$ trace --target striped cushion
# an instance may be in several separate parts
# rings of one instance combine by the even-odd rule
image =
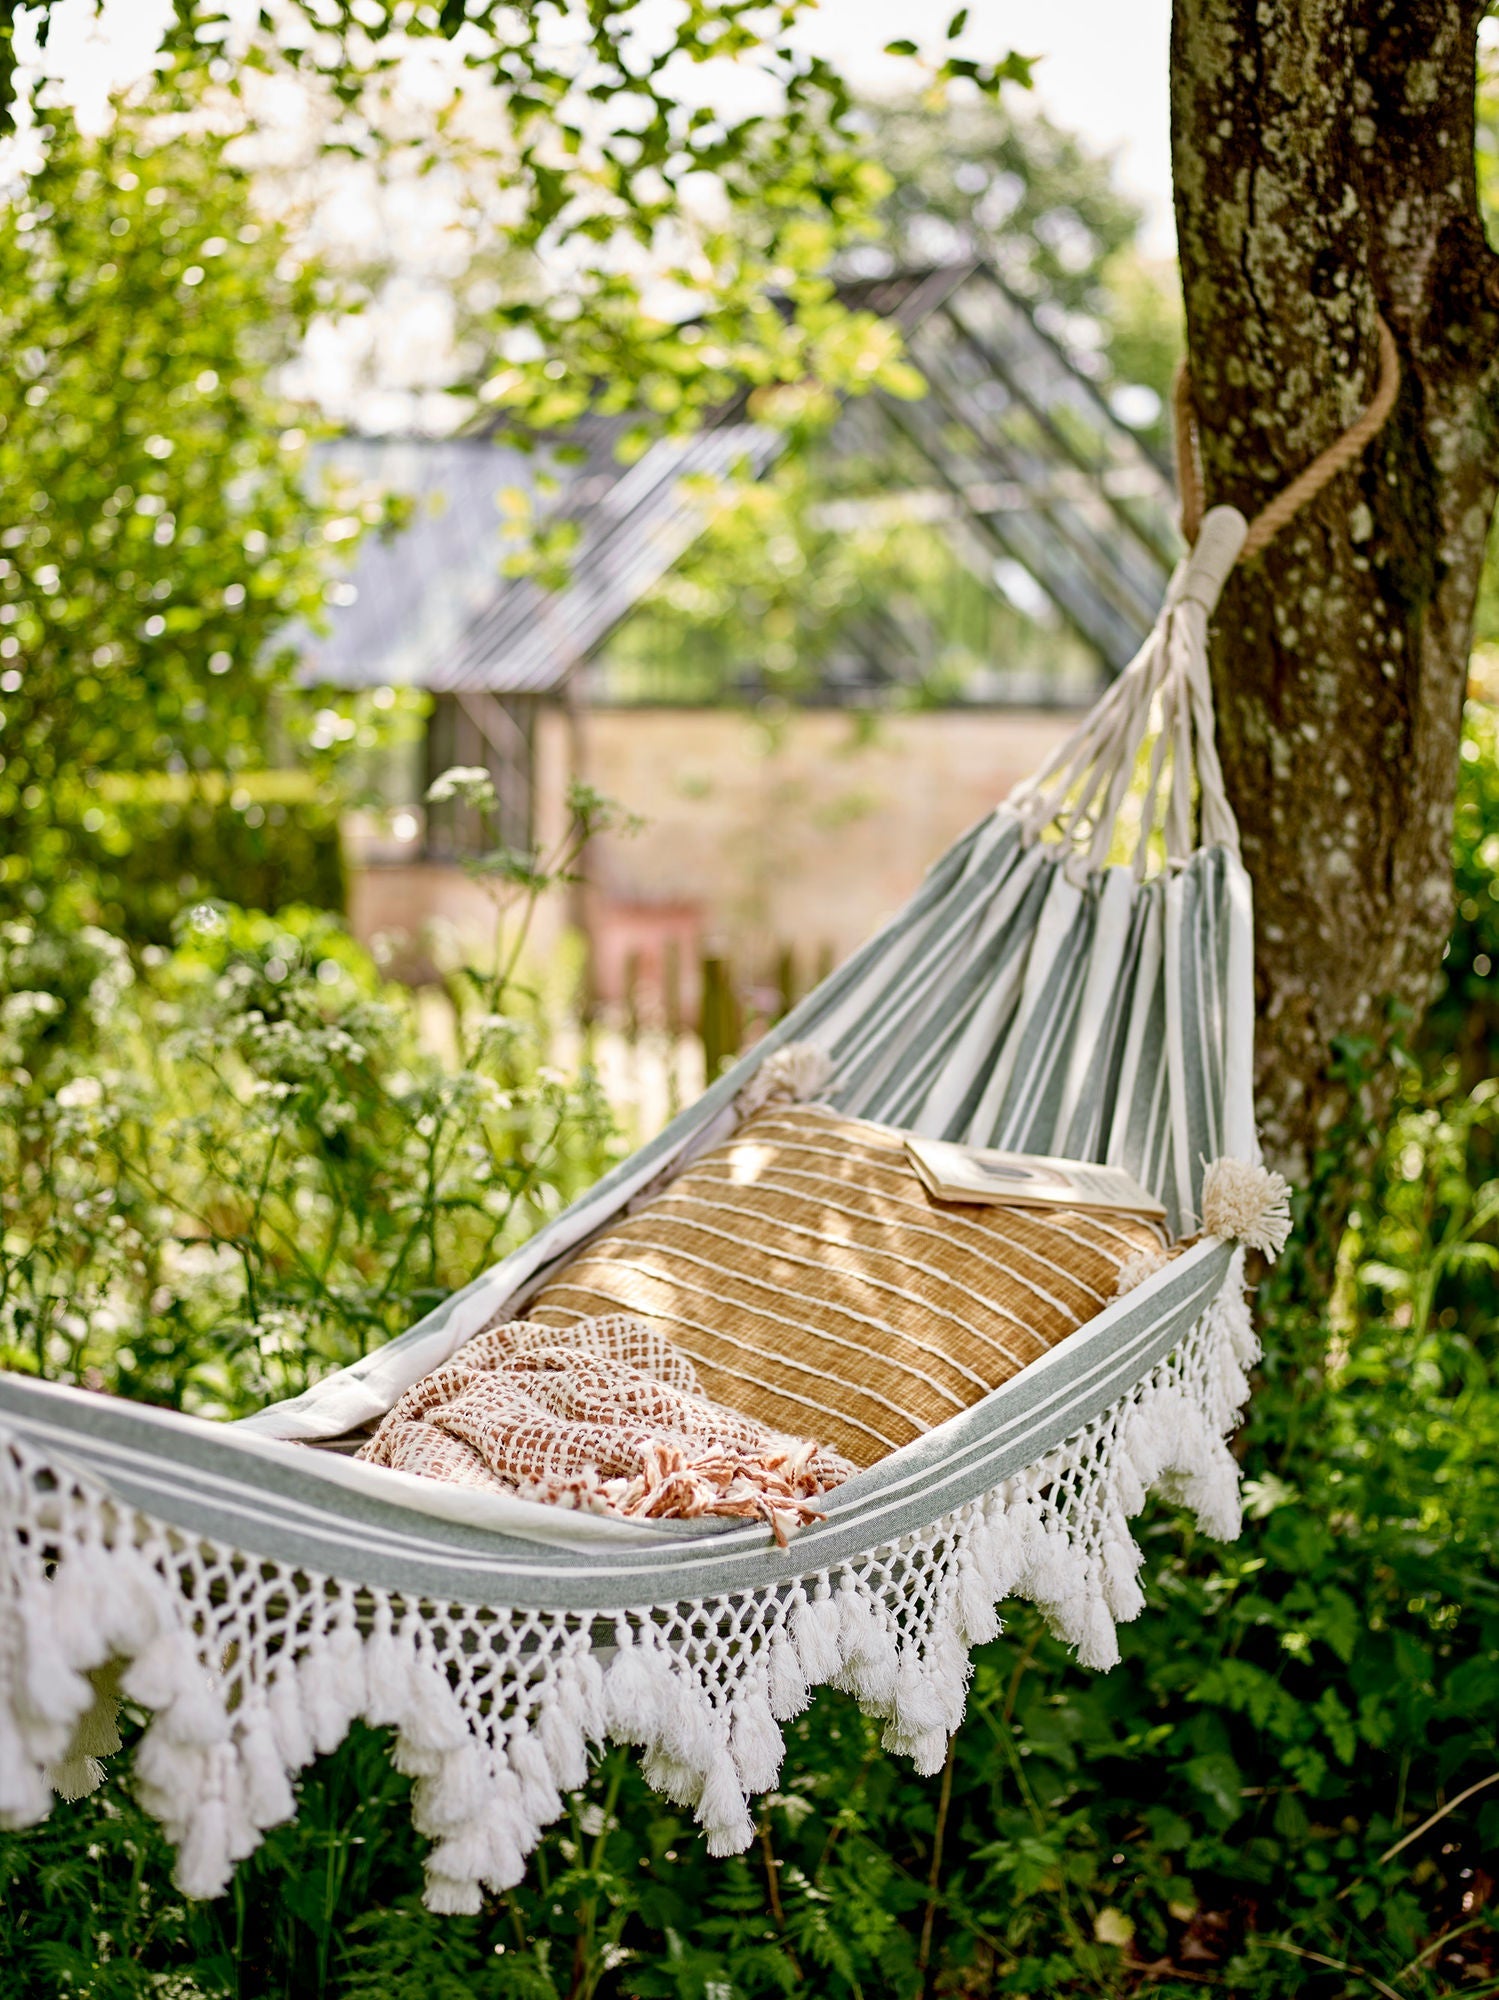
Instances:
[[[812,1435],[864,1468],[979,1400],[1096,1314],[1113,1297],[1122,1263],[1163,1247],[1164,1230],[1140,1219],[1067,1210],[1033,1211],[933,1202],[906,1158],[901,1133],[813,1106],[765,1110],[744,1123],[731,1141],[692,1164],[653,1199],[585,1248],[526,1307],[526,1319],[559,1327],[620,1310],[650,1320],[695,1362],[706,1394],[784,1432]]]

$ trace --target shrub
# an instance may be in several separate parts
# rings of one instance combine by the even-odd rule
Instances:
[[[324,796],[309,776],[291,772],[246,773],[230,785],[218,773],[198,778],[123,779],[98,789],[97,800],[71,829],[71,850],[77,867],[89,878],[98,925],[133,941],[168,945],[184,906],[206,900],[226,900],[255,910],[274,911],[296,904],[337,913],[346,907],[347,889],[337,799]]]

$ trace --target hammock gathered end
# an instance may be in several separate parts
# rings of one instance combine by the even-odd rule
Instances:
[[[1261,1167],[1252,1111],[1252,902],[1214,744],[1205,637],[1213,605],[1246,535],[1240,514],[1212,509],[1136,659],[1045,769],[939,859],[912,902],[679,1118],[517,1252],[396,1340],[289,1401],[229,1427],[0,1373],[0,1825],[25,1826],[99,1782],[122,1699],[150,1717],[133,1751],[136,1792],[178,1847],[177,1883],[189,1896],[217,1896],[268,1829],[295,1812],[295,1777],[360,1719],[388,1729],[428,1837],[427,1903],[466,1912],[509,1885],[606,1738],[639,1745],[648,1780],[698,1817],[713,1854],[741,1852],[755,1836],[749,1800],[778,1781],[785,1723],[831,1683],[883,1721],[886,1747],[935,1773],[965,1710],[970,1648],[995,1636],[1005,1599],[1029,1599],[1090,1668],[1117,1661],[1116,1624],[1143,1609],[1131,1522],[1152,1491],[1192,1511],[1205,1533],[1232,1538],[1239,1526],[1238,1472],[1228,1447],[1257,1350],[1244,1299],[1243,1249],[1278,1250],[1290,1223],[1284,1183]],[[1159,1197],[1182,1250],[1134,1258],[1098,1311],[997,1388],[846,1479],[783,1548],[761,1520],[626,1521],[417,1476],[311,1447],[377,1425],[405,1393],[488,1328],[513,1320],[589,1245],[728,1137],[746,1115],[815,1095],[839,1114],[925,1136],[1121,1166]]]

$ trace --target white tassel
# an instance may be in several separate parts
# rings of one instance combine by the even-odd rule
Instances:
[[[1049,1528],[1031,1538],[1026,1569],[1018,1585],[1024,1594],[1039,1607],[1048,1610],[1065,1606],[1079,1593],[1080,1585],[1076,1560],[1065,1535],[1057,1529]]]
[[[415,1780],[412,1797],[412,1819],[417,1831],[432,1839],[447,1835],[480,1815],[490,1795],[483,1755],[475,1744],[441,1755],[438,1769]]]
[[[868,1595],[846,1575],[837,1593],[844,1665],[836,1683],[855,1695],[866,1712],[875,1715],[888,1714],[895,1698],[896,1671],[893,1639],[887,1634]]]
[[[435,1844],[427,1860],[428,1869],[439,1876],[452,1880],[470,1881],[477,1885],[491,1860],[490,1844],[488,1830],[482,1820],[475,1819],[464,1823]]]
[[[483,1896],[478,1880],[458,1879],[434,1872],[429,1861],[422,1900],[426,1908],[436,1915],[478,1915],[483,1907]]]
[[[400,1720],[401,1735],[412,1750],[440,1752],[456,1749],[469,1739],[468,1726],[461,1707],[453,1693],[441,1664],[428,1653],[413,1661],[406,1709]]]
[[[1124,1448],[1142,1491],[1148,1491],[1157,1485],[1168,1465],[1174,1463],[1178,1436],[1190,1417],[1186,1400],[1174,1390],[1159,1390],[1147,1395],[1128,1417]]]
[[[216,1796],[207,1796],[194,1809],[179,1842],[177,1860],[172,1879],[184,1895],[195,1900],[209,1900],[222,1895],[228,1887],[233,1871],[227,1816],[223,1800]]]
[[[134,1552],[127,1556],[117,1548],[103,1572],[99,1612],[101,1634],[111,1655],[132,1659],[160,1632],[173,1624],[181,1608],[179,1599],[148,1559]]]
[[[1202,1189],[1202,1226],[1205,1234],[1238,1243],[1273,1259],[1283,1249],[1292,1227],[1289,1184],[1281,1175],[1254,1163],[1220,1157],[1206,1167]]]
[[[277,1754],[284,1771],[299,1772],[313,1760],[314,1746],[303,1711],[294,1662],[283,1657],[270,1677],[266,1700],[266,1708]]]
[[[294,1817],[296,1809],[295,1794],[282,1762],[264,1699],[246,1705],[237,1713],[236,1720],[241,1761],[246,1784],[246,1809],[255,1825],[263,1830]]]
[[[706,1832],[709,1855],[720,1858],[746,1851],[754,1839],[754,1826],[732,1759],[721,1751],[708,1769],[697,1806],[697,1817]]]
[[[49,1589],[31,1583],[19,1592],[18,1627],[21,1643],[21,1669],[19,1691],[25,1710],[17,1719],[38,1744],[47,1748],[50,1757],[62,1756],[76,1721],[92,1706],[93,1690],[89,1681],[68,1662],[52,1614]]]
[[[1120,1656],[1116,1630],[1108,1609],[1101,1596],[1094,1596],[1084,1607],[1075,1642],[1079,1664],[1094,1670],[1107,1671],[1117,1664]]]
[[[945,1722],[945,1705],[940,1699],[933,1684],[933,1678],[916,1647],[910,1644],[902,1649],[896,1677],[895,1699],[895,1722],[900,1732],[914,1738],[932,1730],[942,1728]]]
[[[25,1747],[17,1730],[0,1701],[0,1829],[13,1830],[32,1825],[45,1818],[51,1807],[53,1795],[41,1765],[35,1761]]]
[[[785,1743],[766,1694],[759,1689],[751,1687],[739,1691],[732,1703],[731,1750],[743,1793],[768,1791],[777,1782],[785,1752]]]
[[[227,1847],[231,1863],[236,1865],[250,1854],[260,1843],[261,1833],[251,1816],[248,1806],[248,1788],[240,1762],[232,1745],[224,1745],[217,1752],[219,1790],[223,1803],[227,1832]]]
[[[642,1775],[651,1787],[671,1802],[685,1808],[695,1807],[702,1794],[704,1782],[703,1767],[689,1765],[673,1757],[664,1746],[655,1746],[642,1758]]]
[[[972,1676],[972,1665],[967,1648],[949,1627],[934,1630],[928,1641],[926,1652],[926,1664],[929,1686],[941,1729],[950,1734],[960,1726],[966,1709],[968,1687]]]
[[[507,1753],[511,1767],[519,1783],[522,1808],[541,1825],[547,1824],[562,1811],[562,1800],[555,1783],[547,1756],[540,1743],[529,1731],[520,1730],[507,1742]]]
[[[1121,1523],[1116,1530],[1105,1537],[1102,1547],[1102,1579],[1105,1603],[1116,1622],[1130,1622],[1144,1609],[1144,1597],[1138,1581],[1137,1572],[1142,1559],[1139,1551],[1128,1537]]]
[[[992,1605],[1002,1601],[1013,1592],[1025,1569],[1030,1518],[1023,1505],[1006,1506],[1002,1501],[991,1502],[984,1520],[971,1539],[974,1564]]]
[[[395,1633],[389,1603],[382,1597],[377,1602],[370,1632],[364,1644],[364,1689],[363,1712],[368,1722],[377,1726],[397,1724],[407,1711],[412,1699],[413,1648],[404,1635]]]
[[[128,1698],[156,1711],[162,1728],[173,1740],[185,1744],[206,1746],[227,1740],[229,1725],[221,1694],[203,1663],[189,1634],[180,1627],[161,1633],[123,1672],[120,1685]]]
[[[802,1713],[808,1707],[809,1697],[807,1682],[795,1644],[784,1630],[778,1629],[769,1641],[767,1661],[770,1711],[778,1722],[787,1721]]]
[[[537,1719],[536,1730],[554,1781],[561,1792],[575,1791],[587,1782],[588,1762],[582,1730],[562,1709],[557,1691],[553,1690],[549,1696],[544,1693]]]
[[[1200,1438],[1201,1450],[1198,1465],[1184,1485],[1182,1497],[1195,1516],[1200,1530],[1216,1540],[1230,1541],[1236,1538],[1243,1524],[1238,1466],[1222,1439],[1203,1430]]]
[[[585,1646],[569,1655],[562,1664],[558,1685],[558,1698],[563,1711],[590,1743],[601,1743],[607,1734],[603,1672],[591,1649]]]
[[[106,1553],[98,1543],[86,1543],[68,1551],[48,1589],[47,1598],[54,1630],[70,1665],[85,1672],[104,1664],[112,1650],[101,1627],[100,1602],[110,1594],[110,1564]]]
[[[487,1808],[483,1816],[486,1858],[481,1879],[499,1894],[516,1885],[524,1878],[526,1870],[526,1854],[517,1838],[514,1823],[497,1800]],[[526,1827],[527,1846],[533,1841],[538,1831]]]
[[[969,1646],[983,1645],[997,1637],[1001,1629],[995,1599],[970,1548],[965,1548],[958,1558],[956,1584],[956,1611],[963,1638]]]
[[[708,1769],[714,1754],[714,1717],[708,1697],[684,1665],[669,1676],[661,1717],[659,1747],[669,1759],[700,1775]]]
[[[603,1681],[603,1713],[609,1735],[618,1741],[644,1744],[652,1740],[660,1728],[663,1703],[663,1679],[669,1679],[659,1647],[639,1645],[624,1627],[620,1642]]]
[[[319,1754],[326,1755],[335,1750],[346,1734],[353,1714],[341,1696],[337,1666],[327,1647],[326,1640],[315,1641],[299,1662],[296,1671],[302,1710],[314,1748]]]
[[[368,1697],[367,1674],[363,1642],[351,1609],[347,1607],[328,1633],[326,1642],[332,1671],[334,1693],[345,1718],[345,1732],[350,1721],[364,1713]]]
[[[734,1105],[742,1121],[768,1106],[809,1103],[822,1094],[834,1077],[834,1064],[825,1051],[810,1042],[788,1044],[775,1051],[761,1063],[755,1074],[737,1095]]]
[[[819,1582],[813,1597],[803,1597],[794,1614],[793,1633],[805,1681],[809,1688],[831,1681],[838,1672],[842,1662],[840,1612],[824,1579]]]
[[[937,1775],[945,1764],[950,1739],[948,1732],[940,1728],[913,1734],[902,1729],[893,1719],[882,1733],[882,1747],[889,1753],[909,1758],[920,1776],[929,1777]]]
[[[1146,1490],[1135,1461],[1131,1433],[1128,1427],[1122,1427],[1114,1463],[1114,1486],[1120,1509],[1127,1519],[1140,1511],[1145,1502]]]
[[[210,1766],[208,1750],[176,1743],[165,1733],[159,1716],[147,1729],[137,1745],[132,1762],[136,1794],[144,1806],[170,1827],[204,1795]]]

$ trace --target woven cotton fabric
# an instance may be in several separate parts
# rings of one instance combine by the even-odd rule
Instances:
[[[763,1517],[783,1543],[791,1529],[820,1514],[815,1500],[851,1475],[853,1465],[808,1438],[790,1436],[706,1398],[693,1366],[660,1331],[623,1315],[606,1315],[560,1331],[550,1326],[516,1321],[480,1335],[401,1397],[359,1456],[371,1462],[446,1482],[596,1511],[648,1518]]]
[[[707,1394],[778,1430],[809,1431],[862,1468],[926,1433],[1015,1375],[1103,1309],[1116,1292],[1121,1266],[1147,1252],[1159,1256],[1167,1237],[1157,1225],[1124,1215],[939,1203],[928,1194],[907,1158],[901,1133],[816,1106],[770,1107],[749,1118],[730,1142],[703,1156],[636,1212],[586,1248],[527,1307],[529,1319],[563,1330],[600,1315],[624,1312],[652,1323],[695,1365]]]

